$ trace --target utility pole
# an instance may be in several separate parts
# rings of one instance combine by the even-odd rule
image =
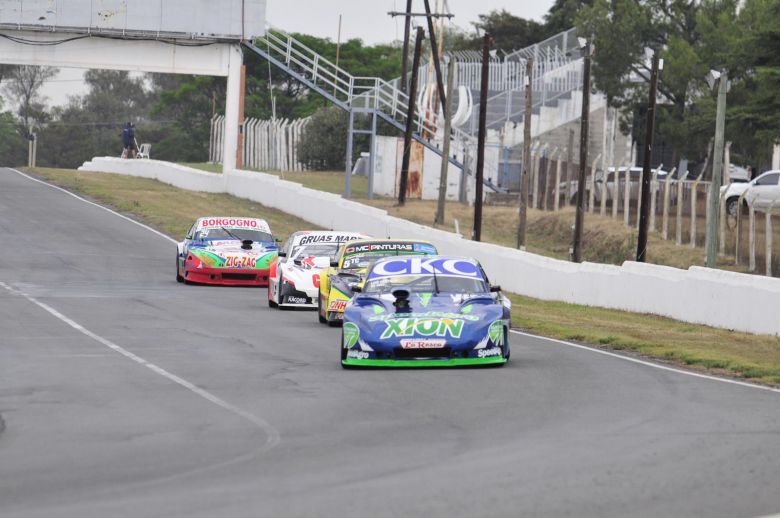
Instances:
[[[590,92],[591,46],[589,38],[585,43],[583,49],[584,56],[583,69],[582,111],[581,120],[580,143],[580,156],[576,212],[574,236],[572,260],[575,262],[582,262],[582,239],[584,223],[585,207],[585,185],[588,151],[588,139]]]
[[[491,43],[491,36],[486,32],[483,39],[482,65],[481,74],[480,97],[479,121],[476,180],[474,211],[474,219],[473,240],[477,241],[481,241],[482,210],[482,206],[484,167],[484,152],[486,133],[486,117],[489,67],[489,54]]]
[[[526,64],[525,90],[524,132],[523,143],[522,173],[519,202],[519,220],[517,234],[517,248],[524,250],[526,245],[527,209],[528,204],[529,182],[531,154],[531,133],[533,89],[532,83],[533,63],[533,57],[528,57]]]
[[[406,93],[408,85],[407,81],[408,67],[408,56],[410,32],[412,0],[407,0],[406,8],[404,18],[405,18],[404,25],[404,37],[402,53],[402,62],[401,83],[400,88],[402,92]]]
[[[636,262],[646,262],[650,201],[651,173],[651,163],[653,143],[657,87],[660,66],[658,52],[656,50],[652,59],[652,66],[647,114],[644,156],[642,176],[640,210],[639,229],[636,258]]]
[[[336,76],[334,82],[333,95],[335,98],[337,91],[339,63],[340,58],[341,36],[342,20],[342,16],[343,15],[339,14],[338,30],[337,35],[337,46],[336,50],[335,71]]]
[[[717,102],[716,125],[713,159],[713,170],[709,198],[708,202],[710,217],[707,223],[706,242],[706,266],[712,268],[716,266],[718,243],[718,231],[720,212],[720,193],[724,146],[726,100],[729,84],[727,70],[722,70],[719,78]]]
[[[439,57],[439,51],[433,24],[433,19],[430,8],[429,0],[424,0],[424,3],[430,41],[433,60],[436,75],[437,85],[437,89],[441,106],[443,111],[445,110],[446,100]]]
[[[398,206],[405,206],[409,169],[412,134],[414,123],[414,119],[416,96],[417,73],[419,66],[422,42],[424,36],[423,29],[418,27],[416,33],[416,37],[411,82],[409,88],[409,93],[406,126],[405,130],[401,174],[399,185],[398,200]]]
[[[444,110],[444,133],[443,138],[442,161],[440,176],[437,206],[435,221],[436,224],[443,224],[444,220],[445,200],[446,196],[450,146],[451,130],[452,102],[454,84],[455,66],[455,60],[451,57],[448,66],[447,91],[447,100]]]

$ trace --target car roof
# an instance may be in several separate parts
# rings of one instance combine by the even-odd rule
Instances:
[[[244,216],[208,216],[199,218],[195,221],[198,227],[216,227],[239,228],[248,228],[263,231],[270,233],[271,231],[267,221],[261,218],[248,217]]]
[[[408,238],[367,238],[363,239],[354,240],[349,242],[350,245],[356,245],[370,243],[381,243],[404,242],[408,242],[424,244],[428,244],[434,246],[430,241],[420,239]]]
[[[294,232],[291,236],[293,239],[292,244],[297,246],[306,236],[321,237],[334,237],[351,238],[349,239],[336,239],[322,240],[322,242],[336,243],[340,243],[348,241],[354,241],[357,239],[366,239],[370,237],[366,234],[361,232],[342,231],[334,230],[305,230]]]

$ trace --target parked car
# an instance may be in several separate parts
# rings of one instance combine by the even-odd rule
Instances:
[[[618,199],[622,200],[625,195],[625,186],[626,170],[628,169],[629,182],[629,199],[634,200],[638,199],[640,190],[643,167],[635,166],[630,168],[622,167],[619,168],[618,191]],[[606,176],[603,170],[596,170],[594,199],[596,203],[601,203],[602,193],[602,185],[606,183],[606,188],[605,197],[607,201],[611,201],[613,197],[613,191],[615,179],[615,168],[611,167],[607,169]],[[570,182],[571,188],[569,192],[572,204],[576,202],[578,184],[577,180]],[[666,179],[668,172],[664,170],[658,170],[656,178],[659,182]],[[586,183],[586,200],[589,196],[589,193],[591,188],[590,179]],[[561,192],[565,192],[565,182],[560,185]]]
[[[721,187],[721,194],[725,199],[727,213],[733,216],[737,214],[739,199],[744,192],[743,204],[753,204],[757,206],[766,206],[773,202],[780,208],[780,170],[770,170],[763,173],[751,181],[746,183],[742,182],[733,182],[725,186]]]

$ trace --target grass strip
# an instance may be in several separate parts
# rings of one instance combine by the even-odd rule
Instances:
[[[515,327],[543,336],[579,342],[606,349],[624,351],[701,371],[747,379],[767,384],[780,385],[780,338],[775,336],[754,335],[681,322],[663,317],[535,299],[509,293],[513,303],[512,317]],[[81,172],[70,170],[37,168],[30,172],[54,184],[83,195],[142,221],[177,239],[181,238],[197,217],[211,214],[262,217],[268,220],[276,235],[282,238],[297,230],[316,226],[283,212],[265,207],[257,203],[224,194],[197,193],[176,188],[154,180],[112,174]],[[331,176],[328,188],[335,189]]]

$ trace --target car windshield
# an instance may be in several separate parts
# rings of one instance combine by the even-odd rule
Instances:
[[[290,256],[292,259],[310,257],[335,257],[335,256],[341,243],[318,243],[316,244],[310,244],[294,247]]]
[[[456,293],[460,294],[488,293],[489,289],[485,281],[481,279],[442,275],[399,275],[397,276],[385,276],[372,279],[366,283],[363,292],[370,294],[378,294],[389,293],[398,288],[403,288],[413,293],[426,292]]]
[[[264,241],[272,241],[274,237],[269,233],[252,229],[238,228],[207,228],[196,231],[194,239],[199,240],[233,240],[237,238],[240,240],[251,240],[255,242]]]
[[[398,251],[392,250],[391,251],[379,252],[374,252],[363,254],[355,254],[344,258],[342,265],[342,269],[349,270],[368,268],[370,263],[384,257],[389,257],[399,255]]]

